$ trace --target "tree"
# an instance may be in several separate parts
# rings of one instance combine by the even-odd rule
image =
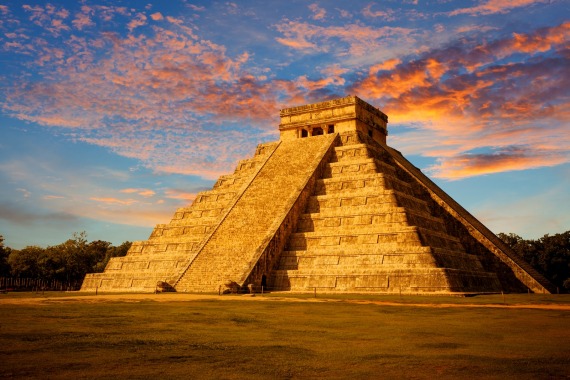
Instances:
[[[43,248],[36,246],[28,246],[21,250],[13,250],[8,257],[8,262],[11,268],[11,273],[13,277],[28,278],[45,278],[45,267],[43,264],[46,258],[46,253]]]
[[[110,246],[108,247],[104,257],[101,261],[99,261],[93,269],[93,272],[103,272],[109,261],[113,257],[121,257],[126,255],[132,244],[133,243],[129,241],[125,241],[119,246]]]
[[[4,244],[4,238],[1,234],[0,237],[0,277],[6,277],[10,276],[10,266],[8,262],[8,258],[10,254],[11,250],[9,247],[5,247]]]
[[[547,234],[536,240],[526,240],[517,235],[500,233],[498,236],[511,248],[526,261],[547,278],[556,286],[561,290],[563,289],[570,290],[570,231],[551,236]]]

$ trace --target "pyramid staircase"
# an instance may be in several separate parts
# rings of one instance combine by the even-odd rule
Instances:
[[[81,291],[152,292],[158,289],[184,292],[219,292],[230,280],[244,289],[251,284],[259,288],[263,284],[268,290],[303,292],[353,292],[428,294],[460,294],[533,291],[540,293],[553,292],[552,285],[504,244],[490,231],[395,150],[386,145],[387,115],[353,95],[344,98],[281,110],[280,141],[259,145],[253,158],[241,161],[233,174],[220,177],[212,190],[199,193],[191,206],[178,209],[170,223],[157,225],[148,240],[134,243],[125,257],[112,258],[103,273],[87,274]]]
[[[268,272],[278,258],[286,241],[286,237],[290,234],[320,171],[321,162],[328,160],[336,135],[325,135],[297,141],[282,141],[242,195],[236,199],[234,204],[216,228],[215,232],[203,242],[198,254],[188,265],[185,271],[173,285],[177,290],[188,292],[219,291],[225,282],[234,281],[241,285],[260,282],[263,275]]]
[[[179,277],[196,255],[203,240],[210,235],[237,197],[245,191],[259,170],[265,163],[279,144],[278,142],[258,145],[253,158],[240,161],[233,174],[221,176],[215,184],[212,190],[200,192],[189,207],[178,208],[169,224],[157,224],[148,240],[134,242],[126,256],[111,258],[103,273],[92,273],[85,276],[81,291],[92,291],[96,289],[103,291],[154,292],[159,282],[170,284]]]

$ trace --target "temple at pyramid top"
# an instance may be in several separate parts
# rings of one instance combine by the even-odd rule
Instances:
[[[347,97],[306,105],[282,109],[280,113],[281,121],[279,127],[281,140],[287,140],[327,134],[338,133],[359,132],[370,137],[375,141],[386,144],[388,118],[386,114],[355,96],[347,96]]]
[[[251,157],[238,162],[234,171],[219,178],[210,190],[200,192],[192,203],[176,210],[169,224],[157,224],[147,241],[134,242],[126,256],[111,258],[103,273],[87,274],[82,287],[83,291],[153,292],[158,289],[182,292],[221,292],[228,283],[244,291],[259,290],[299,292],[413,294],[466,294],[512,292],[549,293],[554,289],[548,281],[397,151],[386,144],[388,118],[384,113],[355,96],[348,97],[283,109],[280,114],[280,140],[259,145]]]

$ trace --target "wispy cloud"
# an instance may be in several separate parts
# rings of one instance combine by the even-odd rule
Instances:
[[[383,10],[372,10],[372,8],[374,4],[369,4],[362,10],[362,14],[366,17],[376,18],[380,18],[387,21],[391,21],[395,19],[394,14],[395,13],[392,9],[382,6]]]
[[[566,147],[570,144],[567,132],[570,100],[569,86],[570,64],[566,47],[570,38],[570,22],[560,25],[481,44],[474,41],[463,40],[442,49],[428,51],[417,59],[405,62],[392,61],[372,67],[368,77],[353,86],[354,91],[365,97],[381,99],[392,123],[407,123],[422,127],[395,140],[411,152],[439,158],[438,163],[430,168],[435,177],[455,179],[482,174],[555,165],[570,161],[570,155]],[[439,142],[436,146],[429,146],[423,136],[430,136]],[[471,153],[485,147],[490,153]]]
[[[125,189],[120,190],[121,193],[134,194],[132,193],[137,194],[146,198],[154,196],[156,192],[150,189],[138,188],[127,188]]]
[[[63,212],[31,212],[11,203],[0,202],[0,218],[9,222],[21,225],[29,225],[49,222],[59,224],[59,223],[68,224],[78,220],[77,216]]]
[[[2,108],[18,118],[48,126],[68,129],[68,133],[76,139],[106,147],[122,155],[139,159],[158,172],[193,174],[213,178],[229,170],[236,160],[252,150],[256,142],[267,133],[274,134],[272,126],[277,117],[281,104],[292,98],[289,92],[291,85],[285,81],[267,82],[267,77],[258,78],[247,71],[250,59],[248,52],[232,57],[227,55],[224,47],[198,37],[191,28],[177,19],[166,16],[166,20],[152,20],[158,24],[137,34],[119,35],[115,33],[103,32],[90,39],[75,37],[69,38],[65,51],[27,41],[31,51],[41,51],[47,58],[40,63],[45,66],[43,81],[28,81],[24,78],[19,84],[5,91],[6,100]],[[148,18],[138,12],[127,25],[129,30],[139,29]],[[36,16],[43,19],[47,13],[41,8]],[[115,15],[122,15],[124,11],[115,11]]]
[[[514,9],[524,7],[540,4],[549,3],[551,0],[487,0],[485,1],[481,1],[479,5],[472,7],[458,9],[450,12],[449,15],[454,16],[463,14],[474,15],[485,15],[506,13]]]
[[[411,37],[416,30],[400,27],[390,27],[386,26],[377,28],[354,23],[341,26],[320,26],[294,20],[285,20],[275,26],[278,31],[283,34],[283,37],[276,37],[277,42],[289,47],[306,53],[325,52],[332,53],[338,56],[345,56],[353,58],[361,57],[382,48],[393,47],[397,42],[401,46],[408,46],[416,41]]]

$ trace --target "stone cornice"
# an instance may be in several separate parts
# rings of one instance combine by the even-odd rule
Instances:
[[[388,116],[378,109],[362,100],[356,96],[348,96],[343,98],[335,99],[328,101],[317,103],[299,106],[282,109],[280,112],[281,117],[297,115],[313,111],[316,111],[334,108],[350,105],[357,105],[380,118],[386,122],[388,122]]]

